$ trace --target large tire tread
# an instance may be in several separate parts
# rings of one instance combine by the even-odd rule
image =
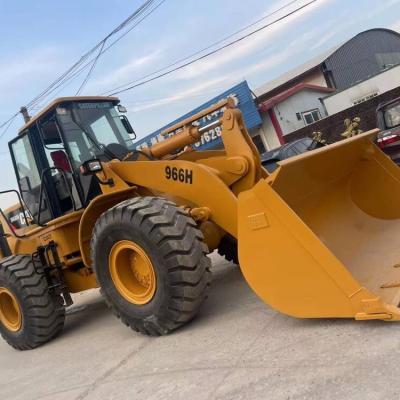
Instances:
[[[144,318],[136,318],[121,310],[111,292],[103,289],[101,291],[108,305],[116,316],[135,331],[152,336],[165,335],[191,320],[196,315],[207,296],[211,280],[210,261],[207,255],[208,249],[203,240],[203,235],[192,218],[183,210],[170,201],[156,197],[137,197],[123,202],[108,210],[100,217],[95,226],[91,244],[92,256],[96,273],[99,277],[98,266],[95,265],[98,258],[96,243],[106,230],[107,225],[129,221],[131,228],[141,232],[147,236],[152,245],[160,255],[164,264],[169,294],[166,303],[155,313]]]
[[[30,255],[17,255],[8,257],[0,261],[0,285],[5,287],[12,291],[17,298],[22,311],[22,316],[23,320],[21,330],[15,333],[8,331],[5,326],[0,324],[0,333],[4,340],[11,346],[19,350],[29,350],[40,346],[57,336],[63,329],[65,317],[65,310],[61,296],[49,293],[47,282],[44,275],[38,273],[35,269]]]

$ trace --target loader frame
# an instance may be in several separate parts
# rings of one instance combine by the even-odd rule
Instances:
[[[93,250],[93,231],[106,241],[107,217],[114,224],[117,215],[122,225],[124,212],[134,217],[136,208],[156,207],[155,213],[171,230],[176,228],[163,212],[170,207],[176,215],[185,215],[186,226],[202,232],[193,236],[203,239],[209,251],[216,250],[224,238],[237,239],[240,265],[247,282],[264,301],[283,313],[302,318],[339,317],[360,319],[400,320],[400,285],[396,279],[397,250],[400,246],[388,246],[383,233],[386,228],[394,232],[400,220],[400,170],[373,144],[379,130],[374,130],[332,145],[283,161],[271,175],[262,168],[259,154],[246,129],[241,113],[229,98],[161,132],[165,140],[150,147],[131,151],[121,158],[107,161],[89,160],[97,167],[92,172],[84,171],[97,180],[101,192],[88,203],[42,225],[31,225],[14,232],[4,220],[3,226],[12,254],[33,254],[53,244],[57,246],[47,262],[51,277],[59,276],[59,287],[73,293],[99,286],[94,273]],[[214,123],[220,125],[224,150],[195,151],[193,145],[198,142],[204,129],[195,124],[199,118],[221,108],[225,109],[222,117]],[[389,254],[390,261],[384,261],[382,250],[373,252],[368,247],[368,238],[378,239]],[[122,239],[121,249],[112,247],[113,259],[123,258],[129,247]],[[35,119],[45,115],[64,102],[77,100],[64,98],[54,103]],[[352,236],[363,238],[358,244],[361,255],[351,246]],[[337,230],[343,227],[343,231],[335,235],[335,214],[342,219]],[[109,101],[109,98],[87,98],[87,101]],[[151,262],[143,258],[143,263],[151,270]],[[370,185],[371,176],[377,189],[372,191]],[[171,236],[181,238],[182,231]],[[137,219],[137,229],[144,229]],[[138,253],[145,254],[140,245]],[[202,274],[208,269],[202,265]],[[181,249],[184,254],[191,249]]]
[[[10,247],[13,254],[36,254],[48,245],[56,244],[56,254],[60,261],[63,279],[59,285],[65,284],[69,291],[73,293],[97,287],[90,256],[90,242],[93,226],[101,214],[122,201],[137,196],[161,194],[182,207],[197,221],[205,236],[205,240],[211,250],[215,249],[226,234],[237,237],[237,195],[242,191],[250,188],[263,176],[267,176],[266,172],[262,169],[258,152],[247,132],[240,111],[235,108],[234,101],[228,98],[173,126],[162,133],[167,139],[150,148],[143,150],[136,161],[124,161],[114,160],[102,163],[102,171],[96,175],[103,194],[96,197],[84,208],[77,209],[43,224],[39,223],[29,225],[14,232],[3,219],[3,223]],[[201,128],[192,124],[201,117],[221,108],[225,109],[223,117],[214,124],[222,125],[222,140],[224,144],[224,150],[197,152],[190,147],[201,137]],[[60,104],[72,99],[62,98],[42,112],[20,130],[21,134],[26,134],[28,128],[52,111]],[[42,171],[41,199],[44,188],[45,174],[51,171],[48,167]],[[106,99],[100,98],[86,98],[91,101],[101,101]],[[199,190],[202,186],[209,190]],[[219,193],[218,197],[213,195]]]

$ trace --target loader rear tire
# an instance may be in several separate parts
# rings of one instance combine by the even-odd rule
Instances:
[[[44,344],[59,334],[63,329],[65,317],[65,310],[62,297],[49,292],[45,276],[37,272],[34,266],[30,255],[18,255],[8,257],[0,261],[0,334],[14,348],[20,350],[31,350]]]
[[[95,226],[91,246],[93,264],[102,293],[108,305],[123,322],[134,330],[150,336],[165,335],[190,321],[198,312],[207,295],[210,284],[210,261],[207,256],[208,250],[203,241],[203,236],[195,222],[185,211],[169,201],[156,197],[138,197],[123,202],[105,212],[98,220]]]

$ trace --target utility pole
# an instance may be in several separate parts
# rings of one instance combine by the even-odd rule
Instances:
[[[24,106],[23,105],[20,109],[20,113],[21,113],[24,119],[25,124],[26,123],[30,121],[31,117],[29,114],[29,113],[26,107]]]

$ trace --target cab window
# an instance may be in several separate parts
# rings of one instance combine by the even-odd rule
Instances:
[[[16,169],[18,182],[22,198],[33,217],[37,221],[39,214],[40,191],[41,183],[41,178],[34,155],[33,149],[27,132],[25,132],[15,141],[11,145],[11,149]],[[51,214],[48,205],[46,193],[43,193],[40,208],[40,222],[43,223],[48,222],[51,218]]]

